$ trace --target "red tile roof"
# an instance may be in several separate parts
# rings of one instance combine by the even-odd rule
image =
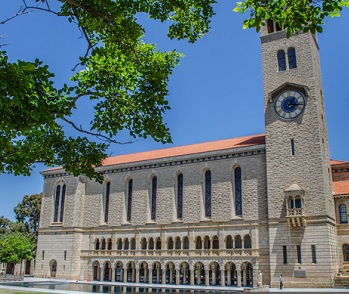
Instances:
[[[338,182],[333,182],[333,191],[335,195],[349,195],[349,181],[336,181]]]
[[[223,140],[202,143],[176,147],[162,149],[130,154],[115,156],[106,158],[103,162],[103,166],[107,166],[111,165],[128,163],[151,160],[165,158],[202,153],[230,149],[260,145],[265,144],[265,134],[255,135]]]
[[[349,162],[340,160],[330,160],[330,164],[333,165],[348,164]]]

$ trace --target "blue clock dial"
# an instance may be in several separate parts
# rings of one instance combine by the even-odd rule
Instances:
[[[302,93],[301,93],[297,91],[291,91],[287,90],[289,91],[285,91],[278,96],[275,101],[274,106],[275,111],[278,116],[283,119],[288,120],[293,119],[297,117],[301,114],[303,113],[305,107],[306,101]]]

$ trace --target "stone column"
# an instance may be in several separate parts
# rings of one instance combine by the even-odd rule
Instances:
[[[158,267],[156,270],[156,283],[160,283],[160,270]]]
[[[162,274],[162,284],[166,284],[166,269],[167,268],[163,269]]]
[[[127,281],[127,268],[123,269],[123,282],[126,283]]]
[[[183,269],[183,284],[187,284],[187,277],[188,271],[185,267],[185,269]]]
[[[241,287],[241,266],[239,265],[236,266],[237,276],[237,287]]]
[[[180,270],[179,269],[175,269],[176,273],[176,285],[179,285],[180,283]]]
[[[139,283],[139,268],[136,268],[135,272],[136,270],[136,283]],[[134,277],[132,277],[132,282],[133,280],[134,282]],[[132,272],[132,276],[133,276],[133,270]]]
[[[212,285],[216,285],[216,270],[218,269],[215,268],[213,269],[212,270]]]
[[[200,285],[201,285],[202,281],[201,280],[201,269],[202,268],[198,269],[197,280],[197,284]]]
[[[114,282],[116,277],[116,268],[112,268],[112,266],[110,270],[111,270],[111,281]]]
[[[225,269],[221,270],[220,274],[221,272],[221,286],[224,287],[225,285],[225,270],[223,270]]]
[[[230,286],[231,286],[231,268],[228,268],[227,271],[227,285]]]
[[[172,284],[173,282],[173,270],[171,267],[169,270],[169,283]]]
[[[190,285],[193,286],[194,284],[194,276],[195,270],[193,267],[190,271]]]
[[[137,282],[137,276],[139,279],[139,276],[136,272],[136,269],[134,268],[132,268],[132,272],[131,279],[132,282],[135,282],[135,279]],[[139,269],[137,269],[138,273],[139,271]]]
[[[209,286],[209,270],[207,269],[205,269],[205,285],[208,286]]]
[[[148,269],[144,269],[143,280],[143,282],[147,282],[147,277]]]
[[[243,286],[247,286],[247,280],[246,275],[247,277],[247,271],[245,267],[243,270]]]
[[[100,281],[102,282],[104,278],[104,268],[100,268]]]
[[[149,270],[149,274],[148,283],[151,284],[152,283],[153,277],[152,279],[153,271],[151,267]]]

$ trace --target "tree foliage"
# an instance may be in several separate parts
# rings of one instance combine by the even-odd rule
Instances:
[[[24,225],[26,234],[36,240],[37,238],[37,231],[39,226],[40,218],[41,207],[42,193],[38,194],[34,194],[29,196],[25,195],[22,200],[14,209],[15,215],[16,215],[16,219],[18,223],[22,223]]]
[[[164,143],[171,142],[169,130],[163,120],[164,113],[170,108],[166,99],[168,92],[168,79],[182,54],[175,51],[162,52],[153,44],[148,44],[143,41],[145,30],[136,18],[141,14],[146,14],[152,19],[168,23],[168,34],[169,38],[186,39],[193,43],[208,31],[210,20],[213,14],[213,0],[191,0],[181,1],[163,0],[159,1],[149,0],[125,0],[121,1],[109,0],[25,0],[16,14],[0,22],[3,26],[17,17],[36,11],[52,13],[58,17],[65,17],[73,26],[77,26],[86,40],[86,52],[82,53],[71,78],[62,88],[54,85],[54,74],[39,60],[10,62],[5,51],[0,53],[0,106],[2,110],[0,121],[0,172],[29,175],[34,162],[45,162],[48,166],[59,165],[75,175],[83,174],[101,181],[103,177],[93,168],[100,166],[110,143],[120,143],[115,138],[120,131],[127,130],[133,139],[151,137],[156,141]],[[82,127],[73,113],[80,99],[89,99],[94,106],[95,112],[89,126]],[[68,125],[81,134],[75,137],[69,136],[64,128]],[[57,10],[51,9],[53,1],[60,6]],[[97,143],[91,140],[91,136],[102,140]]]
[[[299,31],[309,31],[313,33],[322,32],[322,26],[324,23],[324,19],[328,16],[334,17],[339,16],[343,7],[349,7],[349,0],[261,0],[246,0],[243,2],[237,2],[237,7],[233,10],[236,12],[249,13],[249,19],[244,21],[244,28],[255,28],[258,32],[265,24],[265,20],[269,19],[279,24],[279,26],[286,30],[288,36]]]
[[[170,109],[166,96],[169,77],[182,55],[176,51],[164,52],[157,49],[155,45],[144,42],[145,30],[138,19],[140,15],[146,15],[168,26],[168,38],[186,39],[193,43],[209,31],[215,0],[21,0],[22,4],[17,12],[0,21],[0,25],[7,25],[17,17],[36,12],[49,13],[57,17],[64,18],[80,30],[86,41],[86,51],[81,53],[70,80],[60,88],[54,84],[54,73],[38,59],[34,61],[10,61],[5,51],[0,52],[0,106],[2,110],[0,120],[0,173],[30,174],[33,162],[44,162],[49,166],[59,165],[75,175],[84,174],[101,182],[103,177],[94,168],[100,166],[107,155],[108,146],[112,143],[129,143],[117,141],[117,135],[123,130],[129,132],[132,141],[142,138],[152,137],[155,141],[165,143],[172,142],[169,130],[163,120],[164,113]],[[244,28],[255,28],[258,32],[268,19],[275,21],[290,34],[301,30],[321,33],[325,16],[339,16],[342,7],[349,6],[349,0],[246,0],[238,3],[235,11],[249,14],[249,18],[244,21]],[[82,126],[79,120],[74,114],[80,100],[88,100],[95,110],[89,125]],[[77,131],[79,135],[73,137],[67,127]]]
[[[12,233],[5,235],[0,235],[0,263],[14,264],[25,259],[30,260],[34,256],[35,252],[35,247],[30,238],[20,233]]]

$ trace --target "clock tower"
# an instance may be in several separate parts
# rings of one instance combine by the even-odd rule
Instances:
[[[261,35],[263,66],[265,123],[266,133],[266,147],[268,211],[270,270],[271,286],[276,288],[281,273],[286,287],[327,287],[332,286],[333,278],[337,268],[337,248],[335,215],[332,191],[332,185],[326,121],[319,57],[319,48],[316,36],[310,33],[300,33],[287,38],[286,33],[270,20],[267,26],[263,28]]]

